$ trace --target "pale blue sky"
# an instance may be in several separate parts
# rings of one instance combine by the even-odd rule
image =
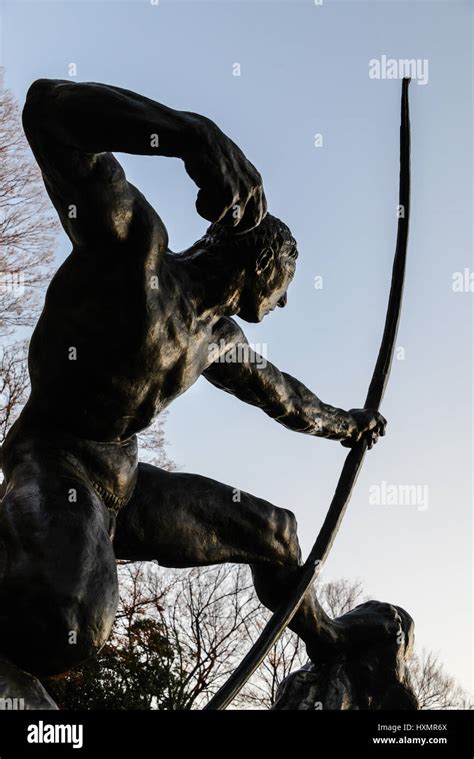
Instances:
[[[471,552],[472,362],[472,293],[453,293],[452,273],[471,267],[472,72],[469,2],[335,2],[228,2],[114,2],[2,2],[2,62],[6,67],[7,83],[22,102],[30,81],[39,77],[67,78],[69,63],[77,64],[77,80],[101,81],[133,89],[171,106],[201,112],[213,118],[244,150],[263,175],[270,210],[289,224],[299,244],[300,258],[287,309],[275,312],[261,325],[244,327],[250,340],[268,345],[268,359],[300,379],[327,402],[347,408],[363,404],[382,330],[395,240],[398,173],[399,81],[368,79],[368,60],[381,57],[429,59],[429,84],[411,86],[413,202],[406,290],[398,343],[405,349],[405,360],[395,362],[382,410],[389,420],[388,436],[368,455],[340,533],[322,577],[361,578],[370,597],[403,605],[415,618],[418,644],[436,650],[464,687],[471,688],[472,592]],[[329,503],[346,453],[340,445],[295,434],[201,380],[171,408],[167,429],[171,455],[179,466],[235,485],[296,511],[304,551],[309,550]],[[195,189],[178,161],[122,156],[129,177],[155,206],[169,229],[171,249],[183,249],[203,232],[207,223],[194,212]],[[397,485],[428,485],[429,501],[426,511],[413,506],[376,506],[369,504],[369,488],[384,481]],[[68,240],[61,237],[58,262],[68,253]],[[316,132],[323,134],[323,148],[313,147]],[[316,275],[323,276],[323,290],[313,288]],[[241,64],[241,77],[232,76],[232,64]]]

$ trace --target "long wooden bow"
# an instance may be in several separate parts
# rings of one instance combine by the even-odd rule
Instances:
[[[352,448],[347,456],[331,503],[322,527],[311,551],[302,568],[300,579],[291,594],[272,616],[256,642],[237,668],[205,708],[207,710],[222,710],[231,702],[254,672],[284,631],[298,609],[309,586],[316,580],[332,546],[346,510],[367,449],[367,441],[361,441]],[[365,402],[364,408],[378,410],[384,394],[390,372],[401,309],[408,239],[410,191],[410,130],[408,90],[410,79],[404,79],[402,83],[400,139],[400,168],[398,228],[390,291],[383,335],[376,364]]]

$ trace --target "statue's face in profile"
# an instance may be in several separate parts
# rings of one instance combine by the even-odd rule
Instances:
[[[284,307],[287,302],[287,290],[293,278],[295,269],[294,264],[289,262],[284,256],[277,254],[268,249],[264,249],[257,259],[254,271],[250,271],[241,298],[241,306],[238,315],[247,322],[260,322],[269,313],[277,307]]]

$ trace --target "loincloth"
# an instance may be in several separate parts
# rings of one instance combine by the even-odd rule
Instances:
[[[43,464],[54,473],[54,469],[67,467],[71,474],[87,481],[95,490],[108,510],[117,513],[127,504],[133,493],[136,483],[138,459],[137,440],[135,435],[122,442],[102,442],[83,439],[64,431],[51,428],[46,429],[26,423],[20,418],[5,441],[2,452],[2,466],[6,480],[17,465],[29,460]]]
[[[128,502],[132,495],[136,484],[138,457],[136,435],[123,442],[106,443],[76,438],[72,443],[73,455],[78,457],[85,469],[94,488],[107,508],[115,512],[120,511]]]

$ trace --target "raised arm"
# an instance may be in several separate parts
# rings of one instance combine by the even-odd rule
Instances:
[[[384,435],[386,422],[378,412],[356,409],[346,411],[324,403],[301,382],[287,373],[283,372],[254,351],[249,345],[242,331],[235,322],[229,319],[227,325],[225,346],[204,372],[204,376],[214,385],[230,393],[249,404],[255,405],[276,421],[291,430],[329,439],[339,440],[345,446],[353,446],[362,436],[367,435],[369,448],[376,443],[379,435]]]
[[[182,159],[188,173],[198,186],[197,210],[207,220],[237,225],[243,230],[258,224],[266,210],[260,175],[239,149],[211,120],[197,114],[173,110],[150,99],[124,89],[102,84],[40,79],[33,83],[28,92],[23,114],[25,132],[44,176],[46,187],[68,233],[75,243],[87,242],[87,237],[100,231],[100,214],[107,231],[122,238],[126,234],[139,200],[145,201],[135,188],[126,181],[123,171],[113,155],[114,151],[153,156],[168,156]],[[76,206],[76,215],[71,214],[71,206]]]

